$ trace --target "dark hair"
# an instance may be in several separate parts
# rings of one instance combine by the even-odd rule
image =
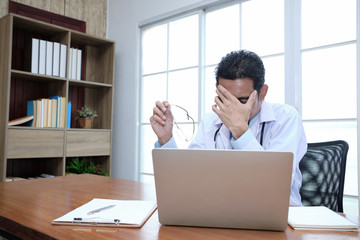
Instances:
[[[234,51],[229,53],[224,57],[222,58],[215,71],[216,79],[218,85],[219,83],[219,78],[229,79],[230,80],[234,80],[248,77],[253,80],[253,88],[259,92],[263,85],[265,81],[265,69],[262,61],[260,57],[255,53],[250,51],[244,50]]]

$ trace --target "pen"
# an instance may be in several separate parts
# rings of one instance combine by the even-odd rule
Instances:
[[[111,205],[101,208],[94,210],[91,211],[87,213],[87,215],[91,215],[99,212],[104,211],[111,208],[115,207],[115,204],[114,204],[112,205]]]
[[[116,224],[116,225],[120,224],[120,219],[107,219],[89,218],[74,218],[73,221],[75,223],[85,223],[89,224],[89,223],[94,225],[99,224]]]

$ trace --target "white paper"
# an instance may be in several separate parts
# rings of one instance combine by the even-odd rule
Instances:
[[[357,231],[358,229],[358,225],[354,223],[337,213],[324,206],[315,206],[313,207],[289,207],[288,221],[289,225],[295,229],[332,230],[342,230],[342,231],[346,230]]]
[[[76,224],[74,219],[79,218],[83,219],[83,222],[110,223],[114,223],[115,218],[116,219],[120,220],[119,224],[127,224],[132,225],[141,226],[150,215],[154,211],[156,207],[156,201],[129,200],[122,200],[102,199],[94,198],[94,199],[59,218],[56,219],[52,222],[57,223],[62,223],[70,222]],[[90,215],[88,215],[89,212],[98,209],[108,206],[112,205],[115,204],[115,207],[110,208],[106,210]]]

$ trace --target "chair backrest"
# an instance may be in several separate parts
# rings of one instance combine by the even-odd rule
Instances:
[[[342,140],[335,141],[314,143],[308,143],[308,150],[300,162],[299,167],[302,174],[302,186],[300,190],[300,194],[302,198],[302,204],[305,206],[325,206],[337,212],[343,212],[343,196],[345,173],[347,153],[348,151],[348,143]]]

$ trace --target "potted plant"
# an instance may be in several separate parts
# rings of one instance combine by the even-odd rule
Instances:
[[[93,123],[94,119],[94,118],[98,117],[97,112],[89,107],[85,106],[83,106],[81,110],[77,110],[77,111],[79,114],[80,115],[76,118],[79,120],[80,127],[83,128],[92,128]]]

